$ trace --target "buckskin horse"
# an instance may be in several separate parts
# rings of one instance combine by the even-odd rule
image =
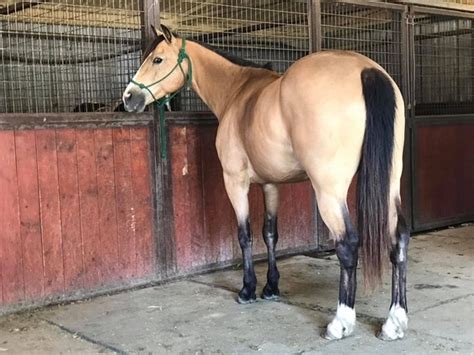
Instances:
[[[335,317],[328,325],[325,336],[329,339],[339,339],[352,334],[356,321],[355,304],[358,251],[360,246],[366,285],[373,286],[379,284],[383,273],[383,265],[389,256],[392,264],[392,299],[388,317],[383,325],[379,336],[386,341],[402,338],[407,327],[406,275],[409,234],[401,212],[400,189],[405,122],[404,102],[398,86],[382,67],[365,56],[350,51],[325,51],[308,55],[297,61],[282,75],[242,60],[236,60],[207,45],[173,35],[167,27],[161,26],[159,31],[153,28],[156,37],[141,66],[123,94],[124,107],[130,112],[141,112],[149,104],[158,100],[167,100],[183,86],[188,85],[199,95],[219,120],[216,147],[223,170],[225,187],[237,218],[239,241],[243,256],[243,286],[238,295],[238,301],[243,304],[255,301],[256,281],[252,258],[252,237],[249,222],[248,192],[250,183],[261,184],[264,193],[265,211],[263,237],[268,250],[268,267],[267,280],[262,296],[265,300],[279,297],[279,275],[275,258],[275,249],[278,239],[277,224],[278,184],[309,179],[314,189],[320,214],[330,232],[340,264],[339,300]],[[358,175],[358,228],[353,227],[346,202],[348,188],[357,171]]]

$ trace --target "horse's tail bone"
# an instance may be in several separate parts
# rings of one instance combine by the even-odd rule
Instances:
[[[362,70],[361,75],[363,92],[366,108],[366,125],[359,170],[357,191],[358,197],[358,228],[362,246],[363,272],[366,286],[373,287],[381,283],[384,267],[389,251],[391,240],[389,233],[389,215],[390,181],[394,140],[394,129],[396,106],[395,92],[392,83],[385,73],[377,69],[371,68]]]

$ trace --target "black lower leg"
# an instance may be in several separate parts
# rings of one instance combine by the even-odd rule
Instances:
[[[248,303],[254,301],[256,298],[255,292],[256,288],[256,279],[255,272],[253,267],[252,252],[252,237],[249,220],[238,227],[238,236],[241,249],[242,250],[243,260],[244,275],[243,280],[243,287],[239,293],[239,297],[238,299],[239,303]]]
[[[340,262],[341,271],[340,274],[339,303],[354,309],[357,282],[356,279],[356,272],[358,260],[358,254],[359,238],[351,223],[348,213],[345,213],[344,217],[346,232],[344,238],[340,241],[336,242],[336,253]]]
[[[265,217],[263,229],[263,236],[265,243],[267,247],[268,255],[268,261],[267,282],[263,290],[262,298],[269,299],[273,299],[279,297],[280,294],[278,286],[280,275],[276,265],[275,250],[278,240],[277,221],[277,217],[272,215],[268,213],[265,213]]]
[[[398,305],[402,307],[407,311],[406,286],[407,262],[407,253],[409,241],[409,233],[403,216],[399,210],[398,219],[396,242],[391,252],[390,256],[392,264],[392,301],[391,306]]]

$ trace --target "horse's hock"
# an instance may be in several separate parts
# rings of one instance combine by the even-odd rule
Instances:
[[[407,105],[407,131],[402,196],[410,230],[419,231],[474,220],[473,190],[474,172],[474,94],[472,89],[474,41],[472,6],[466,1],[451,1],[449,7],[420,7],[416,1],[397,2],[333,1],[294,1],[262,2],[216,1],[211,2],[155,0],[20,1],[8,0],[0,5],[0,225],[0,312],[77,298],[238,263],[240,255],[233,212],[225,194],[222,172],[214,146],[217,122],[202,101],[190,91],[183,91],[170,102],[172,111],[162,123],[154,110],[140,114],[122,113],[121,94],[140,64],[148,40],[152,39],[149,25],[161,22],[190,40],[204,41],[236,55],[261,64],[271,62],[275,71],[282,73],[295,61],[308,53],[328,49],[355,50],[381,63],[401,88]],[[287,254],[331,249],[324,224],[319,217],[311,186],[307,183],[283,186],[280,198],[278,254]],[[251,221],[254,234],[254,253],[261,256],[266,248],[260,235],[264,200],[257,186],[250,190]],[[353,185],[348,200],[353,213],[355,200]]]

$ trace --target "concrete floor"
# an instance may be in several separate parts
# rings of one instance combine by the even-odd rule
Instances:
[[[408,288],[410,328],[404,340],[387,343],[377,339],[375,335],[388,311],[390,292],[389,276],[381,290],[368,294],[360,287],[356,306],[358,322],[354,335],[339,341],[327,341],[320,336],[331,319],[337,303],[339,266],[335,257],[316,258],[300,256],[280,260],[282,300],[276,302],[260,300],[253,304],[243,306],[236,303],[236,293],[241,284],[241,270],[220,271],[158,286],[118,294],[62,306],[56,306],[0,319],[0,352],[27,352],[33,350],[41,352],[140,352],[205,354],[210,353],[299,353],[354,353],[373,354],[412,353],[418,354],[445,353],[474,353],[474,225],[460,228],[443,230],[413,237],[409,253],[409,275]],[[266,265],[261,263],[256,266],[260,291],[265,281]]]

